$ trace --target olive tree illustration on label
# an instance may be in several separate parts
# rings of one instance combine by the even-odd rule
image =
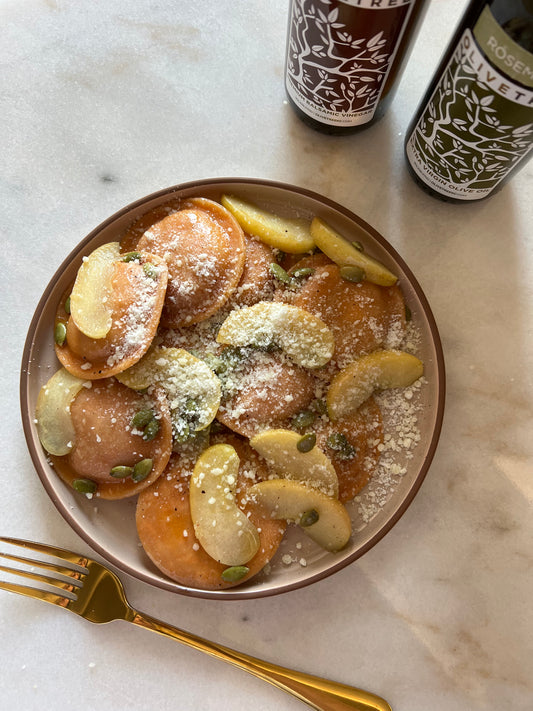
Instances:
[[[364,125],[373,117],[414,4],[414,0],[346,0],[342,2],[335,0],[292,0],[287,47],[286,82],[287,93],[296,106],[309,117],[324,124],[338,127]]]
[[[522,83],[517,83],[487,60],[478,43],[478,38],[488,55],[491,46],[497,49],[495,34],[476,33],[477,26],[472,34],[470,29],[465,30],[441,78],[406,143],[406,155],[415,174],[428,186],[445,197],[461,200],[476,200],[487,196],[494,190],[529,152],[533,146],[533,91]],[[523,51],[522,56],[528,54],[533,70],[533,56]]]

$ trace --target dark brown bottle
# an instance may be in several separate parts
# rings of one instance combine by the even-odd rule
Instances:
[[[435,197],[457,203],[484,199],[498,190],[527,162],[533,147],[533,0],[471,0],[406,134],[405,151],[410,173],[421,187]]]
[[[289,102],[298,116],[314,129],[331,134],[348,134],[369,126],[383,116],[393,97],[425,10],[427,0],[292,0],[290,4],[285,72],[285,86]]]

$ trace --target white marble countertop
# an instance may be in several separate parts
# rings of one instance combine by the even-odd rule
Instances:
[[[408,511],[390,533],[363,558],[328,579],[298,591],[254,601],[226,602],[177,596],[123,576],[130,601],[149,614],[254,655],[371,690],[385,697],[396,711],[525,711],[533,706],[532,532],[533,272],[533,162],[501,192],[482,203],[455,206],[427,197],[408,177],[403,158],[402,135],[465,3],[461,0],[433,0],[392,107],[380,124],[349,138],[318,135],[297,120],[285,100],[282,78],[287,12],[286,1],[232,3],[222,0],[188,3],[178,0],[92,0],[0,0],[1,171],[0,182],[3,268],[1,397],[3,462],[0,533],[91,552],[59,515],[38,480],[27,452],[19,416],[18,378],[25,335],[40,294],[67,253],[104,218],[132,201],[164,187],[202,177],[245,176],[284,181],[318,191],[361,215],[386,237],[410,265],[426,293],[440,329],[447,365],[447,405],[440,445],[426,480]],[[304,709],[303,703],[254,678],[174,642],[120,623],[96,627],[48,605],[0,591],[0,707],[21,709],[237,710]]]

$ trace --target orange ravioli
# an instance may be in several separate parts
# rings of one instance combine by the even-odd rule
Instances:
[[[126,230],[120,239],[120,244],[121,252],[125,253],[137,250],[139,241],[143,235],[151,226],[180,209],[181,200],[175,199],[167,204],[158,206],[149,210],[134,221]]]
[[[110,329],[105,337],[96,339],[88,337],[80,331],[72,316],[66,317],[65,304],[68,294],[64,296],[57,309],[56,322],[65,324],[66,338],[63,344],[55,344],[56,355],[63,366],[73,375],[88,380],[110,377],[121,372],[141,359],[148,349],[157,331],[164,301],[168,275],[166,264],[156,255],[142,253],[137,259],[130,261],[117,260],[113,266],[109,304],[112,319]]]
[[[317,444],[329,457],[335,469],[339,482],[339,500],[344,503],[353,499],[366,485],[377,467],[380,456],[379,445],[383,443],[383,425],[381,411],[375,400],[372,396],[359,409],[356,413],[332,423],[329,419],[319,419],[313,428],[317,438]],[[339,434],[345,438],[345,448],[338,445],[333,448],[327,444],[332,435],[337,438]]]
[[[152,484],[162,473],[170,457],[172,446],[172,431],[167,400],[161,391],[156,390],[150,395],[144,395],[128,388],[112,378],[93,382],[92,388],[83,388],[71,403],[70,410],[75,433],[72,451],[63,457],[51,456],[54,467],[64,481],[70,485],[78,479],[87,480],[96,484],[96,496],[105,499],[119,499],[134,495]],[[124,470],[116,471],[117,477],[110,473],[116,467],[124,467],[132,469],[142,460],[151,460],[151,466],[145,477],[139,481],[131,477],[133,472]],[[148,413],[157,424],[153,427],[154,436],[148,439],[146,427],[132,425],[133,418],[141,412]]]
[[[227,301],[239,283],[243,272],[245,260],[244,232],[231,214],[219,204],[203,198],[195,198],[185,202],[180,210],[171,214],[151,226],[139,240],[137,248],[157,254],[167,262],[169,273],[167,292],[161,320],[162,325],[171,328],[189,325],[203,321],[220,309]]]
[[[307,407],[314,398],[317,382],[312,372],[296,365],[280,352],[251,351],[231,372],[228,379],[223,382],[223,391],[230,394],[221,405],[216,418],[232,430],[244,436],[251,437],[261,429],[281,426],[294,415]]]
[[[270,265],[275,262],[274,250],[270,246],[259,241],[244,233],[246,256],[242,276],[237,288],[231,298],[231,307],[247,306],[269,298],[273,295],[275,287],[275,281],[270,269]]]
[[[255,575],[268,563],[277,551],[286,528],[285,522],[275,520],[265,515],[261,508],[246,499],[246,490],[252,484],[266,477],[266,469],[248,444],[231,435],[226,441],[235,448],[241,460],[236,493],[239,505],[259,531],[260,539],[260,549],[246,565],[248,572],[236,581],[225,581],[221,574],[228,568],[210,557],[202,548],[196,538],[189,505],[189,480],[195,462],[173,454],[166,470],[155,484],[140,494],[137,504],[136,517],[137,530],[143,548],[156,567],[172,579],[188,587],[212,590],[228,588],[241,584]],[[255,473],[255,479],[250,479],[250,472]]]
[[[309,267],[314,269],[314,273],[307,278],[295,292],[285,291],[279,298],[305,309],[322,319],[333,332],[335,343],[334,361],[338,367],[342,368],[360,355],[382,348],[389,338],[399,343],[405,332],[405,306],[403,296],[398,286],[384,287],[365,281],[354,283],[341,278],[339,267],[331,262],[323,254],[299,260],[294,269]]]

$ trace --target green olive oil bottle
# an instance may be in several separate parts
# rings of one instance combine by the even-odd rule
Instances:
[[[417,183],[433,196],[456,203],[484,199],[500,189],[527,161],[533,147],[533,0],[471,0],[410,125],[406,134],[405,151],[409,171]]]

